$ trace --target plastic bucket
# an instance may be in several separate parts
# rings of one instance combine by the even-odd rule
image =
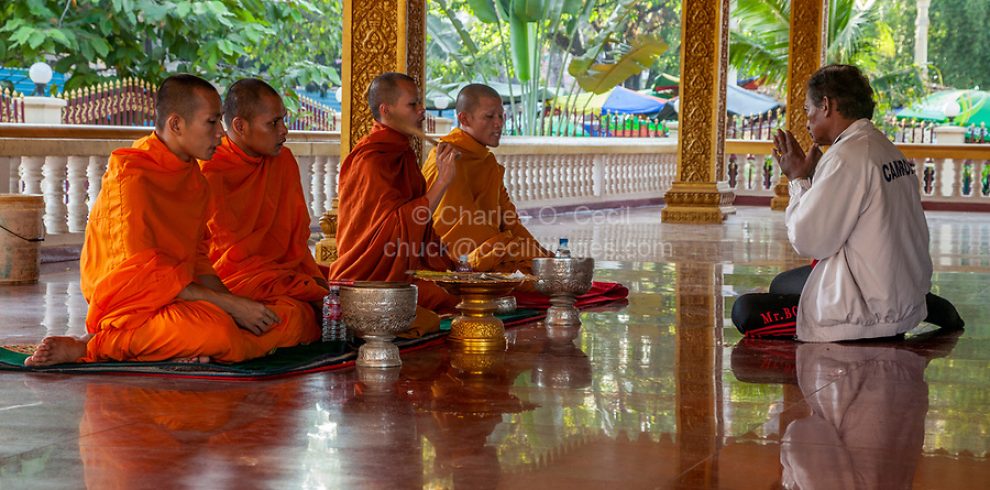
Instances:
[[[0,194],[0,285],[33,283],[38,281],[40,261],[39,246],[44,237],[43,215],[45,206],[42,195],[9,194]]]

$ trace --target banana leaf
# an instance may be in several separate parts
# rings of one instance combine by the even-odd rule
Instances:
[[[544,0],[511,0],[512,7],[511,16],[525,23],[542,21],[545,15],[545,9],[546,5]]]
[[[578,69],[572,72],[581,88],[586,91],[599,94],[610,90],[630,77],[639,74],[644,70],[649,69],[666,50],[668,45],[655,36],[646,35],[638,37],[634,40],[629,50],[613,63],[607,64],[593,64],[580,73]]]
[[[517,78],[522,82],[526,82],[531,79],[530,64],[530,47],[528,28],[525,22],[521,21],[518,17],[513,16],[509,18],[510,32],[510,39],[513,62],[515,66]]]
[[[499,19],[494,0],[467,0],[467,3],[473,13],[478,20],[484,23],[497,23]]]

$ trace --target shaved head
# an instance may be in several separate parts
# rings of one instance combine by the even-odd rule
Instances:
[[[190,119],[202,102],[201,98],[197,96],[200,91],[215,95],[220,98],[216,88],[206,80],[190,74],[177,74],[166,78],[158,88],[155,101],[155,128],[160,132],[164,130],[169,115],[176,114],[185,119]]]
[[[376,77],[369,86],[367,97],[369,106],[371,110],[373,118],[377,121],[381,122],[381,117],[380,108],[381,104],[395,105],[401,93],[400,88],[403,83],[409,83],[414,86],[417,84],[413,78],[405,74],[396,72],[386,72]]]
[[[224,122],[229,129],[235,116],[250,120],[260,111],[259,104],[263,97],[270,96],[280,98],[278,92],[266,82],[256,78],[246,78],[236,82],[228,88],[223,102]]]
[[[462,88],[458,94],[456,101],[456,112],[461,113],[469,113],[475,110],[478,106],[482,98],[491,98],[496,100],[501,104],[501,97],[497,91],[491,87],[483,84],[469,84]]]

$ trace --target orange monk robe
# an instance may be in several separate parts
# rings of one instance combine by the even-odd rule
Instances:
[[[408,270],[449,270],[454,265],[442,250],[439,238],[434,232],[430,222],[427,188],[407,136],[376,122],[371,133],[358,143],[341,165],[339,180],[339,204],[337,240],[338,259],[330,265],[329,276],[330,280],[387,281],[408,281]],[[419,306],[436,311],[452,308],[458,301],[431,282],[417,281]]]
[[[310,215],[304,199],[297,162],[288,148],[283,148],[278,156],[250,157],[226,136],[211,160],[199,163],[210,189],[208,230],[210,239],[209,257],[217,274],[232,293],[266,303],[283,319],[281,308],[299,309],[292,317],[299,317],[307,326],[316,325],[315,313],[309,303],[322,300],[328,291],[315,280],[323,277],[309,249]]]
[[[276,348],[312,340],[320,334],[317,328],[305,332],[293,328],[298,323],[284,320],[260,337],[240,329],[229,315],[211,302],[177,300],[178,294],[197,277],[215,273],[207,256],[206,234],[208,186],[197,165],[179,160],[154,133],[135,142],[131,148],[118,149],[112,154],[87,226],[80,264],[82,293],[89,304],[86,325],[92,335],[83,362],[114,360],[154,361],[207,355],[220,362],[234,362],[262,356]]]
[[[475,271],[514,272],[518,270],[529,273],[532,267],[532,258],[550,256],[519,220],[517,213],[504,185],[504,169],[487,147],[459,128],[440,139],[457,147],[462,155],[456,162],[455,176],[433,215],[433,226],[453,257],[467,255],[470,264]],[[430,153],[422,170],[429,184],[437,179],[436,152],[435,148]]]

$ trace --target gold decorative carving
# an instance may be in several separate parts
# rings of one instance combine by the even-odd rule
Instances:
[[[426,66],[425,62],[426,48],[426,0],[407,0],[407,10],[406,54],[405,73],[414,78],[420,91],[420,99],[425,101]],[[424,161],[424,142],[414,138],[412,145],[420,161]]]
[[[806,129],[807,117],[803,109],[806,97],[806,84],[811,75],[823,65],[827,43],[827,18],[828,0],[792,0],[790,21],[787,108],[787,129],[793,133],[803,148],[808,149],[811,145],[811,139]],[[774,196],[771,201],[771,210],[785,210],[789,202],[788,179],[782,175],[774,187]]]
[[[684,0],[682,7],[682,25],[680,105],[677,179],[666,195],[661,217],[664,223],[721,223],[727,213],[732,212],[731,204],[734,197],[727,187],[715,184],[723,178],[725,111],[725,84],[727,77],[727,60],[729,0]]]
[[[366,102],[367,91],[372,80],[381,73],[402,69],[397,60],[406,58],[398,53],[400,35],[405,37],[405,32],[400,32],[400,16],[404,17],[406,9],[400,10],[400,0],[344,0],[344,43],[342,61],[342,76],[343,84],[341,142],[341,153],[346,154],[361,138],[369,133],[372,123],[371,111]]]

